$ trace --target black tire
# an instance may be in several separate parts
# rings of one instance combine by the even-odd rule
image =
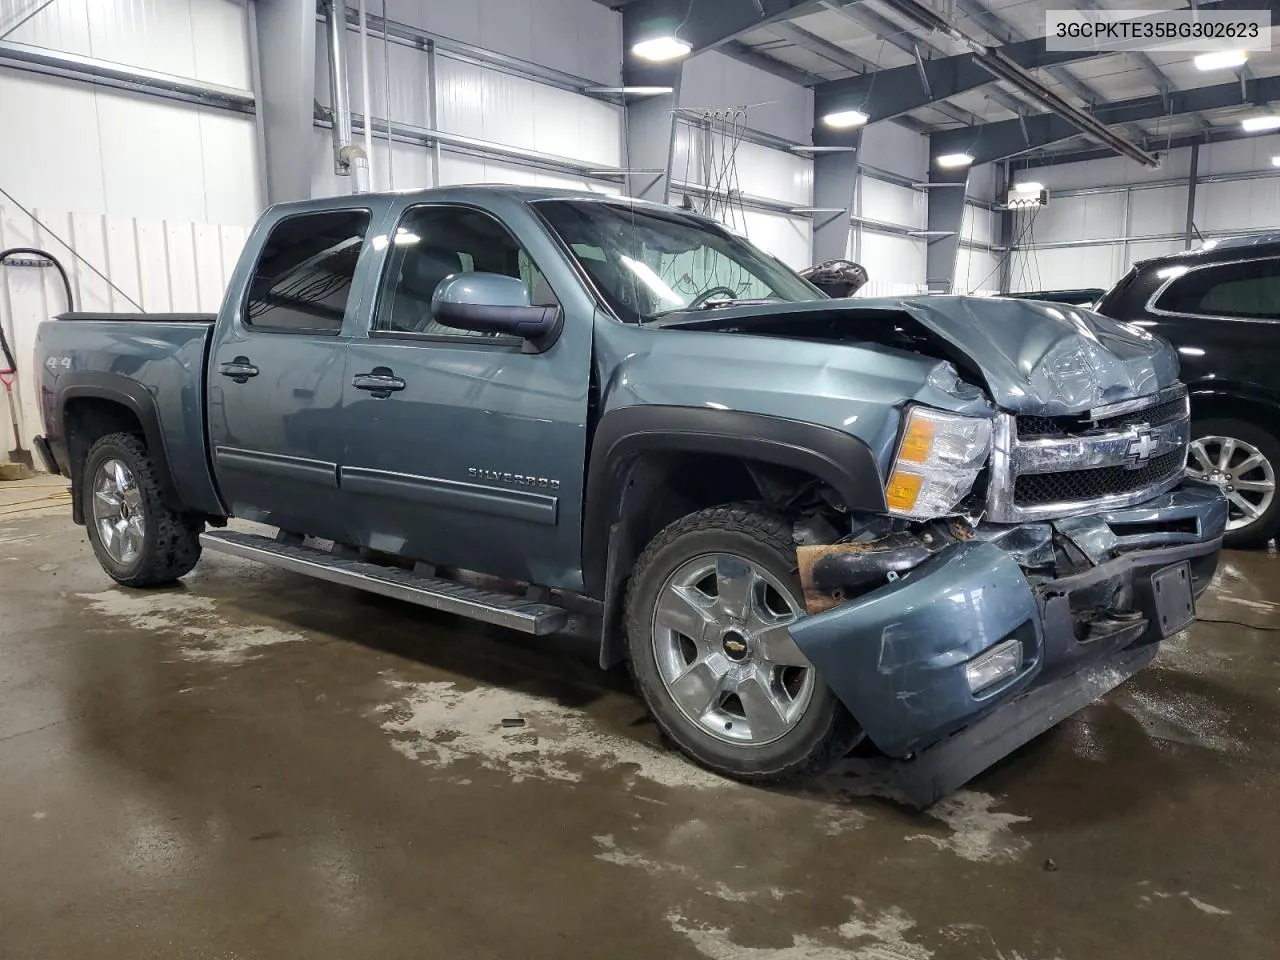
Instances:
[[[789,731],[771,743],[732,745],[711,735],[684,714],[662,679],[654,649],[653,608],[666,581],[684,564],[706,554],[731,554],[756,564],[801,597],[791,523],[756,504],[731,504],[697,511],[667,526],[648,545],[637,562],[626,596],[626,620],[629,663],[633,679],[657,725],[683,753],[704,767],[731,778],[752,783],[776,783],[816,774],[848,753],[861,736],[861,729],[818,675],[807,708]]]
[[[1244,442],[1258,450],[1269,462],[1272,474],[1280,476],[1280,441],[1273,433],[1250,422],[1231,418],[1193,420],[1191,428],[1192,441],[1197,441],[1207,437],[1222,437]],[[1280,532],[1280,495],[1274,496],[1269,506],[1261,515],[1246,525],[1227,531],[1224,537],[1224,545],[1234,548],[1243,548],[1263,546]],[[1236,520],[1242,515],[1238,507],[1233,506],[1231,519]]]
[[[204,527],[203,522],[172,510],[164,503],[155,466],[142,439],[136,435],[122,432],[103,436],[93,444],[85,461],[80,478],[80,489],[90,541],[100,565],[114,580],[125,586],[141,588],[170,584],[190,571],[199,559],[201,551],[199,536]],[[116,460],[127,466],[137,488],[144,524],[141,550],[127,563],[113,557],[103,542],[102,535],[95,520],[94,485],[100,467],[111,460]]]

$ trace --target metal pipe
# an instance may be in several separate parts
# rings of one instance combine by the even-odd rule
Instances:
[[[382,10],[384,29],[382,34],[383,42],[385,106],[387,145],[387,188],[394,190],[394,143],[391,132],[392,96],[390,66],[390,44],[389,35],[385,28],[386,22],[386,10],[387,0],[382,0]]]
[[[369,174],[368,157],[363,148],[355,145],[353,141],[347,67],[344,45],[345,27],[345,3],[340,0],[325,0],[328,30],[329,75],[333,121],[333,145],[335,174],[352,177],[352,193],[368,192],[369,186]]]
[[[374,113],[371,98],[371,88],[369,62],[369,51],[366,6],[366,0],[358,0],[359,32],[361,51],[361,72],[362,94],[365,114],[371,117]],[[373,186],[372,158],[373,154],[372,125],[366,122],[364,130],[364,147],[366,162],[369,166],[369,185]]]
[[[1184,246],[1187,251],[1191,249],[1195,229],[1194,220],[1196,202],[1197,180],[1199,161],[1199,145],[1194,143],[1191,147],[1188,187]]]

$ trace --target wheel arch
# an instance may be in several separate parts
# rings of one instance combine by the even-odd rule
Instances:
[[[604,602],[600,657],[601,667],[612,667],[626,658],[621,619],[621,600],[631,568],[649,540],[669,523],[697,509],[745,499],[768,499],[762,487],[777,471],[821,481],[833,489],[849,509],[883,512],[885,506],[880,468],[870,448],[860,439],[829,427],[764,415],[684,407],[645,406],[625,408],[605,415],[597,426],[589,459],[583,525],[583,568],[586,593]]]
[[[1190,392],[1191,413],[1193,421],[1197,420],[1229,418],[1243,420],[1275,434],[1277,429],[1271,425],[1280,420],[1280,397],[1243,385],[1221,384],[1198,384],[1192,386]]]
[[[84,524],[84,507],[81,494],[81,476],[88,451],[100,437],[116,432],[140,433],[152,459],[166,505],[176,510],[183,509],[172,475],[154,399],[142,384],[121,375],[87,372],[77,376],[59,390],[59,405],[66,442],[72,492],[73,521]]]

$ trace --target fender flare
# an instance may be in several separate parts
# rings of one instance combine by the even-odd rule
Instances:
[[[71,452],[71,440],[67,427],[67,407],[73,400],[86,399],[101,400],[117,404],[131,411],[140,423],[145,441],[152,458],[165,504],[175,510],[184,510],[172,477],[168,454],[154,398],[144,385],[121,374],[93,371],[70,372],[59,378],[56,403],[63,426],[63,434],[67,447],[68,464],[74,472],[75,466]],[[83,505],[81,501],[79,478],[72,475],[73,517],[77,523],[83,523]]]
[[[583,566],[585,593],[605,603],[600,663],[607,668],[620,660],[621,585],[645,544],[632,542],[621,514],[629,476],[629,466],[637,455],[649,452],[681,452],[719,454],[806,471],[831,485],[851,510],[885,512],[884,489],[879,465],[869,446],[859,438],[830,427],[767,415],[703,408],[647,405],[623,408],[603,415],[595,430],[588,464],[583,519]]]

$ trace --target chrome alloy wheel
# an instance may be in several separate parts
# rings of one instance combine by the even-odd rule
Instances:
[[[142,552],[146,530],[146,525],[140,490],[132,473],[124,463],[117,459],[108,459],[99,466],[93,482],[92,515],[103,547],[114,560],[125,565],[133,563]]]
[[[658,594],[652,621],[653,646],[659,673],[668,693],[685,717],[715,738],[736,745],[762,745],[781,739],[799,723],[814,693],[815,670],[792,640],[788,628],[804,614],[802,600],[787,586],[754,562],[728,553],[697,556],[677,568],[667,579]]]
[[[1229,501],[1228,532],[1244,528],[1258,519],[1271,507],[1275,494],[1275,468],[1259,449],[1245,441],[1228,437],[1206,436],[1191,442],[1186,473],[1191,477],[1213,483],[1222,488]]]

